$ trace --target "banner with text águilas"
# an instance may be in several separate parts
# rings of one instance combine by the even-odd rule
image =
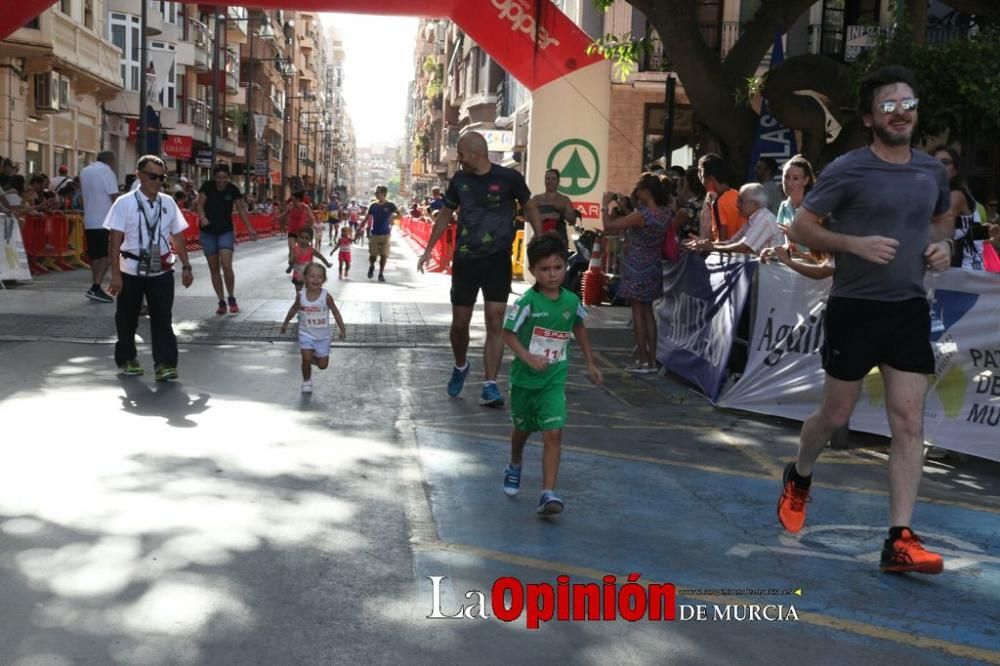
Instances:
[[[930,338],[936,358],[936,373],[931,379],[924,412],[925,440],[939,447],[1000,461],[1000,325],[1000,276],[988,273],[953,269],[941,274],[929,274],[924,281],[931,297],[932,324]],[[825,374],[822,369],[820,352],[824,338],[823,318],[830,281],[812,281],[781,265],[765,264],[759,268],[755,319],[751,336],[748,363],[742,376],[718,401],[724,407],[803,420],[819,406]],[[877,368],[864,378],[862,393],[849,423],[852,430],[889,435],[883,379]]]

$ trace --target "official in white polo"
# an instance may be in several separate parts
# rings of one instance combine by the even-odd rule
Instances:
[[[157,382],[177,378],[178,347],[176,337],[172,329],[172,312],[176,263],[179,258],[183,286],[188,288],[194,280],[182,233],[187,224],[173,198],[160,192],[166,170],[162,160],[152,154],[139,158],[136,174],[140,187],[119,197],[112,206],[103,225],[110,230],[110,247],[112,278],[108,291],[117,297],[116,322],[118,339],[115,348],[115,361],[121,372],[127,375],[140,375],[144,372],[138,361],[135,337],[143,295],[148,306],[152,338],[152,351]]]

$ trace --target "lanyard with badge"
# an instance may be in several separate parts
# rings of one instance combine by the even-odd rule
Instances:
[[[163,206],[158,195],[156,200],[157,212],[155,222],[151,225],[146,213],[144,205],[141,200],[138,193],[135,193],[138,211],[142,219],[142,223],[138,225],[139,239],[139,248],[137,270],[137,275],[142,276],[162,272],[164,268],[159,243],[159,228],[163,212]],[[144,245],[142,231],[144,225],[149,237],[148,245]]]

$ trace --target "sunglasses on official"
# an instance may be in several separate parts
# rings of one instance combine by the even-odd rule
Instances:
[[[166,181],[166,174],[153,173],[142,170],[139,172],[145,175],[145,176],[154,180],[161,181]]]
[[[879,110],[882,114],[890,114],[895,112],[897,108],[903,111],[912,111],[918,108],[919,98],[905,98],[899,101],[893,100],[889,100],[879,103],[877,106]]]

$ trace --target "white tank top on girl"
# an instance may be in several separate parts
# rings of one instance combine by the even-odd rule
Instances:
[[[313,301],[307,299],[306,291],[305,287],[298,293],[299,303],[298,317],[300,334],[305,333],[315,339],[327,338],[331,336],[330,325],[330,313],[327,301],[327,289],[321,289],[318,298]]]

